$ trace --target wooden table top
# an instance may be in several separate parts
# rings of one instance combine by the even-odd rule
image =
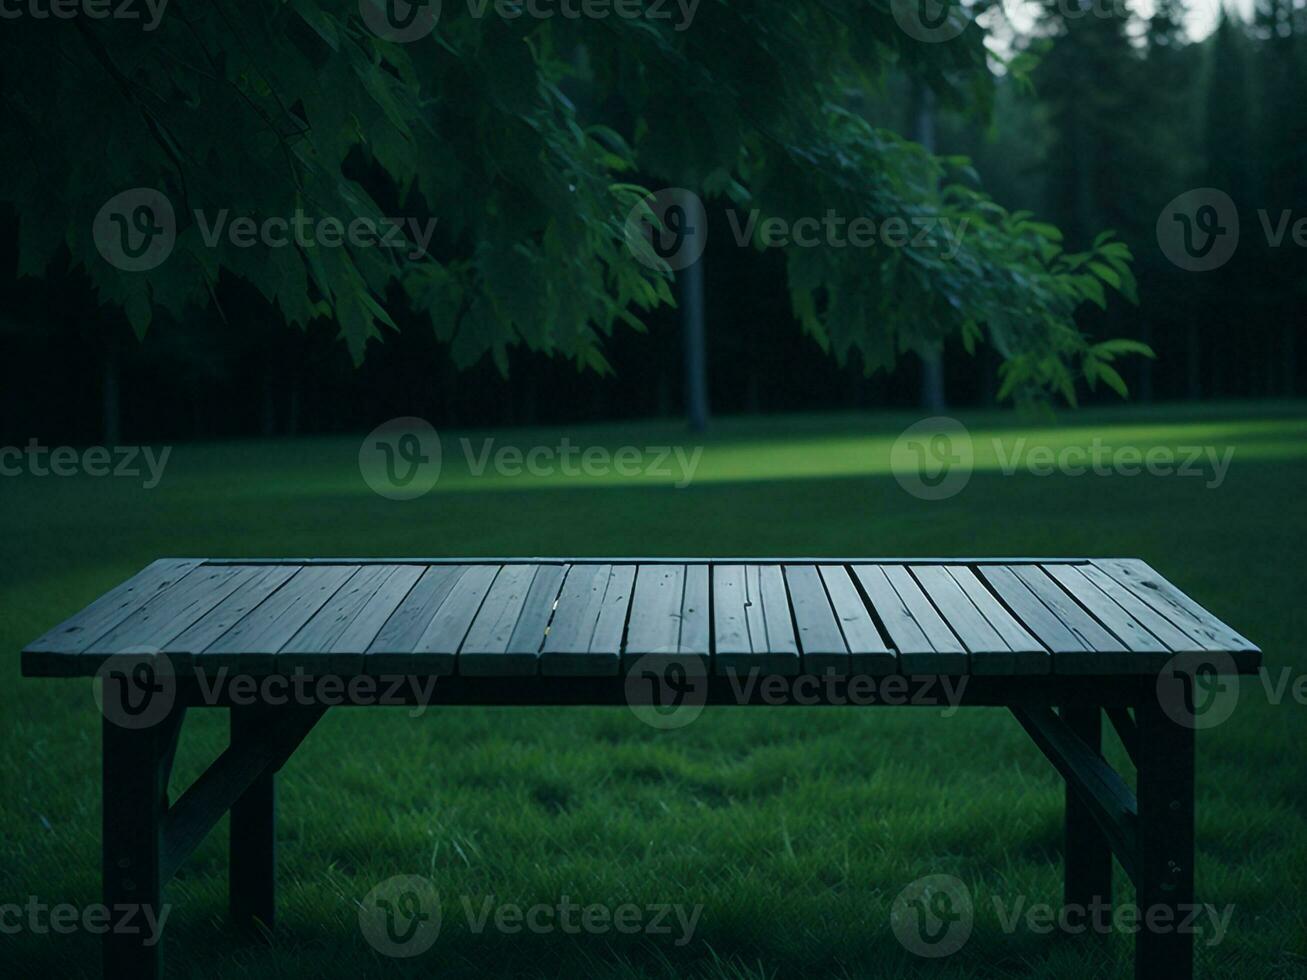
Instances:
[[[166,654],[175,669],[236,670],[252,673],[408,674],[614,676],[638,659],[700,656],[713,674],[755,670],[770,674],[1138,675],[1156,672],[1177,653],[1216,653],[1235,670],[1252,671],[1261,663],[1259,649],[1138,559],[675,559],[671,558],[345,559],[166,559],[148,566],[27,646],[22,653],[23,673],[32,676],[87,676],[116,654]]]

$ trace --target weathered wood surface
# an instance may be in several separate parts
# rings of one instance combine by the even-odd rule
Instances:
[[[1137,559],[534,559],[400,560],[160,559],[32,642],[23,652],[23,673],[48,676],[89,675],[112,656],[166,654],[174,670],[341,674],[458,674],[466,676],[617,676],[638,660],[699,659],[711,675],[750,670],[771,674],[1133,675],[1155,673],[1175,654],[1212,655],[1214,669],[1255,670],[1261,659],[1256,646]]]

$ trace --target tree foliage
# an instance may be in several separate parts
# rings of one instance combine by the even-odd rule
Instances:
[[[838,358],[859,357],[869,370],[892,367],[898,354],[957,336],[968,350],[986,340],[1006,359],[1003,392],[1022,399],[1053,391],[1073,401],[1077,380],[1119,382],[1108,362],[1126,349],[1094,344],[1076,327],[1076,309],[1134,289],[1128,249],[1102,234],[1085,253],[1067,253],[1055,228],[994,204],[964,158],[939,158],[847,111],[848,93],[876,86],[891,67],[925,80],[945,104],[985,114],[992,89],[981,32],[973,24],[949,43],[923,44],[899,29],[887,0],[830,0],[817,4],[701,0],[690,23],[648,16],[595,19],[504,17],[502,5],[447,0],[433,32],[408,44],[379,38],[351,0],[294,0],[257,4],[172,0],[153,31],[113,20],[13,20],[0,35],[0,87],[5,105],[0,152],[8,178],[0,193],[19,213],[21,273],[59,275],[65,262],[89,276],[105,306],[120,307],[139,333],[161,315],[181,319],[193,305],[214,303],[224,276],[246,279],[292,324],[331,318],[357,361],[395,322],[387,311],[404,302],[422,311],[461,366],[489,356],[506,370],[508,348],[521,344],[605,371],[604,338],[621,325],[640,330],[642,312],[672,300],[669,271],[639,263],[625,240],[626,217],[645,197],[644,182],[691,187],[707,197],[790,219],[829,212],[883,221],[927,216],[965,230],[952,257],[931,243],[837,249],[788,247],[791,303],[805,330]],[[218,214],[282,217],[301,213],[322,219],[436,218],[436,233],[426,254],[369,247],[248,247],[204,234]],[[102,260],[91,237],[92,221],[106,200],[134,186],[161,190],[177,208],[177,246],[165,263],[147,272],[123,272]]]

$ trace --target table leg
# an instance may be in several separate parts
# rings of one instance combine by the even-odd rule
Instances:
[[[1138,815],[1137,898],[1141,919],[1136,939],[1136,978],[1143,980],[1164,976],[1176,980],[1192,980],[1195,938],[1188,925],[1194,901],[1195,837],[1194,833],[1195,729],[1176,722],[1165,713],[1155,698],[1144,697],[1136,710],[1138,738]]]
[[[230,816],[229,897],[231,918],[237,927],[253,934],[266,934],[275,927],[276,885],[276,845],[275,841],[276,801],[275,775],[271,769],[253,783],[232,806]],[[267,737],[266,713],[261,705],[233,706],[230,710],[230,743],[234,747]]]
[[[1112,900],[1112,853],[1107,839],[1103,834],[1091,810],[1069,783],[1065,790],[1065,852],[1064,905],[1085,912],[1092,922],[1106,921],[1106,913],[1095,910],[1109,908]],[[1099,708],[1078,705],[1061,707],[1060,716],[1067,726],[1094,752],[1101,755],[1102,713]]]
[[[177,709],[166,719],[143,728],[121,727],[106,717],[102,724],[102,853],[103,901],[109,910],[111,926],[103,938],[103,967],[105,976],[151,980],[161,974],[160,932],[167,913],[162,901],[161,845],[163,820],[167,809],[167,783],[183,712]]]

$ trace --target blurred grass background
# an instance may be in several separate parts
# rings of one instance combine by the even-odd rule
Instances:
[[[238,943],[226,928],[225,821],[172,882],[165,956],[170,976],[744,976],[1127,977],[1133,941],[1002,931],[993,901],[1059,902],[1063,784],[1005,710],[973,708],[943,719],[937,710],[710,710],[688,728],[659,733],[624,710],[331,710],[280,776],[280,921],[272,949]],[[358,438],[179,445],[155,490],[134,479],[5,477],[0,483],[0,642],[10,652],[8,681],[0,686],[0,903],[99,901],[99,721],[88,680],[20,680],[20,646],[157,556],[762,555],[1139,555],[1264,648],[1270,683],[1304,672],[1303,546],[1307,527],[1307,403],[1089,410],[1030,425],[1004,413],[961,414],[975,445],[976,470],[959,496],[930,503],[905,493],[887,466],[894,439],[916,415],[727,418],[694,445],[675,426],[637,425],[444,434],[444,469],[436,490],[416,501],[392,502],[370,492],[358,473]],[[1307,976],[1307,706],[1271,703],[1260,680],[1247,678],[1234,719],[1198,737],[1199,900],[1235,906],[1229,935],[1215,947],[1198,938],[1200,977],[1285,978]],[[674,477],[476,477],[467,471],[459,437],[505,445],[703,446],[694,482],[678,490]],[[679,903],[704,906],[692,942],[678,947],[671,936],[472,933],[459,901],[519,903]],[[1219,488],[1203,477],[1005,475],[996,464],[993,438],[1009,453],[1023,437],[1026,446],[1209,446],[1235,457]],[[889,904],[909,881],[936,872],[961,877],[976,900],[976,929],[962,952],[938,963],[903,950],[889,930]],[[411,872],[433,878],[444,900],[444,929],[432,950],[409,962],[373,952],[358,929],[358,902],[382,879]],[[99,937],[38,935],[0,933],[0,959],[54,975],[99,975]],[[226,742],[226,712],[196,710],[186,722],[173,792],[195,777]],[[1118,868],[1118,899],[1131,898]]]

